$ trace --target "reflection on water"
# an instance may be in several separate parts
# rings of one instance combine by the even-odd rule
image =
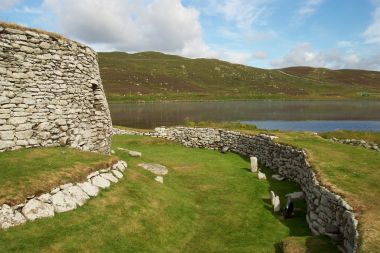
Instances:
[[[139,128],[151,128],[164,125],[169,126],[183,124],[186,119],[194,121],[310,121],[308,120],[319,121],[323,120],[332,121],[364,121],[354,126],[365,130],[366,121],[380,121],[380,101],[227,101],[215,102],[178,102],[156,103],[130,104],[110,104],[110,108],[113,122],[113,124]],[[329,124],[320,122],[320,125]],[[333,123],[340,128],[338,123]],[[380,131],[378,125],[376,130]],[[312,121],[306,124],[312,124]]]

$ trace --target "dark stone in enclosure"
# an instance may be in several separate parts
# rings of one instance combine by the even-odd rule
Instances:
[[[294,206],[294,205],[291,198],[289,196],[287,199],[286,207],[281,211],[282,215],[285,219],[287,218],[291,218],[293,216]]]
[[[229,151],[229,147],[227,146],[226,146],[222,148],[221,153],[227,153]]]

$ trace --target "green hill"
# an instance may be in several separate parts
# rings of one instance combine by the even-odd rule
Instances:
[[[103,84],[109,101],[144,101],[167,100],[214,100],[237,99],[357,99],[380,98],[380,72],[359,70],[331,70],[322,68],[296,67],[269,70],[240,65],[214,59],[192,59],[155,52],[146,52],[131,54],[120,52],[112,52],[108,53],[99,53],[99,63]]]

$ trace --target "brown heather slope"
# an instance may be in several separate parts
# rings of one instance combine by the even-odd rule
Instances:
[[[177,100],[216,100],[239,99],[380,99],[380,72],[357,70],[332,70],[319,68],[299,67],[280,69],[263,69],[231,63],[214,59],[191,59],[183,57],[155,52],[145,52],[130,54],[123,52],[109,52],[107,53],[99,53],[99,59],[100,71],[107,97],[111,101],[127,102],[134,101]]]

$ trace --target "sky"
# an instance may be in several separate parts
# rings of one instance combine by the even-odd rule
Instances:
[[[11,22],[34,28],[38,28],[62,34],[69,38],[86,44],[98,51],[123,51],[131,53],[143,51],[157,51],[194,58],[214,58],[261,68],[277,68],[293,66],[302,66],[325,67],[335,69],[349,68],[354,69],[380,70],[380,0],[0,0],[0,21]]]

